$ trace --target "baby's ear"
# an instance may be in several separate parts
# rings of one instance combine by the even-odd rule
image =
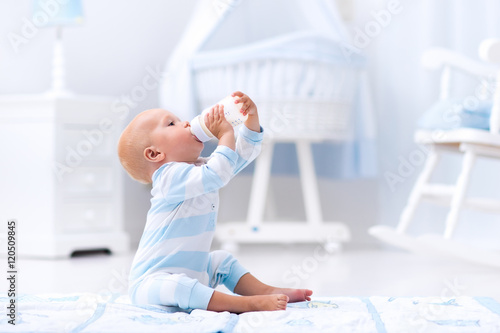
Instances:
[[[151,162],[160,162],[165,158],[165,154],[164,153],[157,150],[156,149],[154,146],[149,146],[151,147],[147,147],[144,151],[144,156],[146,159],[147,160]]]

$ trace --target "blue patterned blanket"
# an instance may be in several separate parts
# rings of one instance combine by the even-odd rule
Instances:
[[[17,298],[16,326],[9,324],[10,318],[4,314],[0,319],[0,332],[164,332],[332,332],[500,332],[500,303],[489,297],[459,297],[455,298],[427,297],[317,297],[311,301],[289,304],[287,311],[263,312],[252,312],[239,315],[226,312],[218,313],[200,310],[194,310],[190,312],[180,311],[176,308],[157,306],[142,306],[132,305],[127,295],[74,294],[60,295],[27,295]],[[4,310],[10,300],[4,294],[0,299]]]

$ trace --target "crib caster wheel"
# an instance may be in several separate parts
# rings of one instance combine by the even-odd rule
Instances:
[[[239,252],[239,247],[238,243],[234,242],[224,242],[221,247],[222,249],[231,253],[235,253]]]
[[[327,242],[323,244],[323,246],[326,252],[330,254],[335,254],[341,252],[342,248],[342,244],[339,242]]]

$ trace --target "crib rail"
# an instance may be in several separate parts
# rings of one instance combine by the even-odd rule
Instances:
[[[359,73],[357,68],[339,64],[293,59],[255,59],[234,64],[219,65],[214,67],[196,69],[193,74],[195,92],[199,111],[215,103],[223,97],[235,90],[241,90],[251,96],[258,106],[261,122],[271,133],[276,139],[301,137],[318,139],[345,140],[353,137],[353,125],[352,108],[356,85]]]

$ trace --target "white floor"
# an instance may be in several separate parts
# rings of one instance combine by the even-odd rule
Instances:
[[[236,257],[257,277],[270,285],[294,287],[306,287],[312,289],[316,296],[437,296],[454,297],[462,295],[475,296],[490,296],[500,301],[500,268],[494,268],[461,262],[419,256],[404,252],[379,249],[361,250],[345,250],[339,254],[329,254],[318,246],[293,246],[252,246],[242,247]],[[25,294],[87,292],[101,293],[106,292],[117,292],[126,293],[127,285],[127,277],[133,254],[127,255],[98,255],[61,260],[36,260],[20,259],[18,267],[18,292]]]

